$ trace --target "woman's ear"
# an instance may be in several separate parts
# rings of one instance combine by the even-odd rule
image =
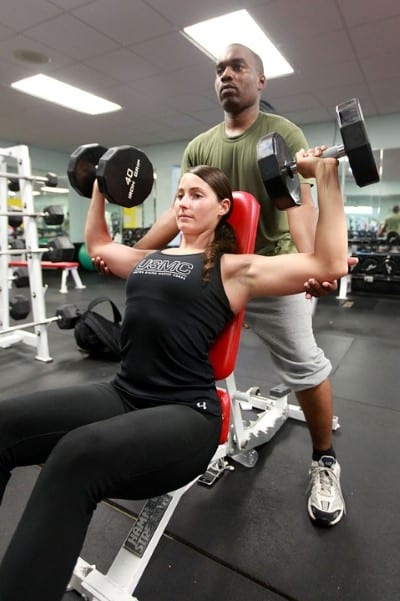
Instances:
[[[229,198],[225,198],[219,202],[219,213],[221,216],[221,217],[225,215],[229,212],[231,206],[231,202]]]

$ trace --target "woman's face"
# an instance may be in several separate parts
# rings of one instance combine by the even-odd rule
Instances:
[[[207,231],[214,231],[222,216],[228,212],[230,205],[230,199],[219,200],[216,194],[210,186],[198,176],[192,173],[186,173],[180,180],[174,203],[175,214],[178,226],[183,233],[200,234]]]

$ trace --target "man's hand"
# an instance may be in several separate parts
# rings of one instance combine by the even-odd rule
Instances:
[[[304,283],[304,287],[306,292],[305,295],[307,299],[311,299],[313,297],[319,298],[327,295],[337,290],[338,286],[336,280],[332,282],[319,282],[313,278],[311,278]],[[348,264],[349,268],[359,263],[358,257],[353,257],[349,256],[348,259]]]
[[[107,266],[104,261],[100,256],[96,256],[91,258],[92,263],[96,270],[97,271],[105,275],[111,275],[111,271],[110,270]]]

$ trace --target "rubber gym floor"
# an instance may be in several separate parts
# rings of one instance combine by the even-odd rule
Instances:
[[[287,421],[271,441],[259,449],[259,460],[255,468],[249,469],[237,465],[235,471],[226,473],[211,489],[195,484],[182,499],[134,594],[141,601],[283,601],[393,601],[400,598],[400,538],[398,521],[400,457],[399,448],[400,416],[399,391],[400,305],[398,296],[357,293],[340,302],[333,295],[318,301],[314,319],[314,330],[319,343],[333,363],[332,381],[336,414],[342,427],[334,433],[334,443],[342,468],[342,485],[347,504],[347,515],[341,523],[330,529],[316,528],[309,519],[306,510],[310,441],[307,427],[301,422]],[[34,360],[34,350],[23,344],[0,350],[1,398],[15,395],[27,388],[37,390],[77,382],[110,379],[117,364],[88,359],[77,350],[72,331],[60,331],[54,323],[49,329],[49,346],[54,362],[45,364]],[[132,524],[130,514],[137,515],[141,504],[115,501],[100,504],[94,515],[81,556],[105,572]],[[80,275],[88,287],[83,291],[70,288],[66,296],[59,293],[59,273],[45,272],[47,314],[52,315],[59,304],[73,302],[83,309],[91,299],[104,294],[109,294],[122,310],[124,299],[124,282],[84,270]],[[263,394],[279,382],[274,374],[267,352],[253,332],[243,328],[235,376],[240,390],[259,385]],[[16,469],[9,484],[0,512],[0,559],[3,554],[40,469],[34,466]],[[78,594],[66,593],[63,601],[78,600]],[[32,591],[32,601],[41,601],[40,591]],[[47,578],[43,573],[43,588]]]

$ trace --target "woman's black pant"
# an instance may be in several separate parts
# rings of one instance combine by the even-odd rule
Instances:
[[[78,386],[36,393],[0,402],[0,502],[13,467],[44,464],[23,514],[0,566],[0,601],[25,601],[40,589],[41,601],[60,601],[84,541],[90,520],[98,502],[105,498],[146,499],[180,487],[204,471],[217,446],[220,432],[220,418],[201,413],[187,406],[172,404],[131,410],[111,383]]]

